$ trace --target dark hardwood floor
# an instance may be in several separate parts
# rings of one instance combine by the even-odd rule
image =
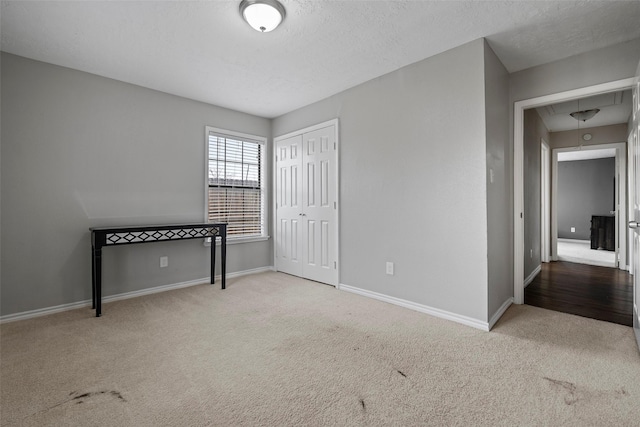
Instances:
[[[542,264],[542,270],[525,289],[525,304],[596,319],[624,325],[631,326],[633,321],[632,310],[632,300],[633,296],[632,277],[629,273],[618,269],[559,261]]]

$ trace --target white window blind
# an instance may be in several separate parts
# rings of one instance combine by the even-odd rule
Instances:
[[[208,185],[207,218],[208,222],[216,223],[220,222],[227,223],[227,233],[230,238],[237,237],[255,237],[263,235],[264,228],[262,174],[262,144],[258,142],[212,132],[208,132]]]

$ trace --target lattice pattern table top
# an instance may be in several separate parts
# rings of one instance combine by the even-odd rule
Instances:
[[[226,224],[186,224],[184,225],[137,226],[125,227],[115,227],[91,228],[92,235],[95,241],[98,246],[104,246],[128,244],[148,242],[193,239],[198,238],[213,238],[224,235],[226,231]]]

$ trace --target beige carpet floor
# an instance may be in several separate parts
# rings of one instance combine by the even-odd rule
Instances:
[[[103,318],[95,318],[87,308],[2,325],[0,329],[1,381],[1,426],[374,426],[640,426],[640,357],[631,328],[527,306],[512,306],[490,333],[279,273],[266,273],[232,279],[224,292],[216,286],[203,285],[105,304]]]

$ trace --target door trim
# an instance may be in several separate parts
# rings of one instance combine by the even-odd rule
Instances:
[[[340,160],[339,119],[335,118],[321,123],[287,133],[273,138],[273,142],[272,165],[271,170],[276,170],[276,154],[277,156],[276,146],[279,141],[334,125],[335,136],[336,170],[336,198],[337,202],[336,207],[336,230],[335,234],[336,246],[336,257],[337,261],[336,272],[336,282],[330,284],[337,288],[340,282],[341,261],[340,258],[340,211],[341,207],[340,188]],[[276,192],[277,188],[276,179],[276,173],[274,172],[272,178],[272,189],[271,193],[272,203],[272,225],[274,232],[274,236],[277,225]],[[278,271],[277,260],[277,245],[275,236],[272,243],[273,247],[273,265],[275,270]]]
[[[557,209],[558,203],[558,154],[563,152],[582,151],[616,148],[615,163],[615,172],[618,173],[618,169],[622,168],[622,175],[626,177],[627,166],[626,163],[627,154],[626,142],[613,142],[602,144],[556,148],[552,149],[552,166],[551,219],[552,234],[551,235],[551,245],[554,261],[558,260],[557,246],[558,240],[558,213]],[[626,199],[618,202],[624,206],[620,207],[616,216],[615,234],[616,232],[616,260],[613,265],[607,267],[618,268],[626,270],[626,248],[627,242]],[[626,180],[615,180],[614,200],[618,201],[619,194],[626,191]],[[625,242],[621,242],[620,234]]]
[[[513,237],[514,241],[514,303],[519,304],[524,303],[524,185],[524,110],[549,104],[582,98],[586,96],[632,88],[635,82],[635,78],[630,78],[576,89],[514,102],[514,155],[513,159],[514,187],[514,209],[513,213],[514,221]]]
[[[550,238],[551,234],[550,219],[551,208],[550,203],[550,148],[547,142],[541,138],[541,262],[546,263],[550,261],[552,250],[551,252]]]
[[[336,126],[336,143],[338,140],[338,136],[339,132],[338,131],[339,120],[340,119],[336,118],[301,129],[297,130],[275,137],[274,138],[274,144],[279,141],[285,139],[298,135],[305,133],[307,133],[334,125]]]
[[[635,136],[635,131],[633,128],[627,137],[627,189],[626,200],[630,203],[627,203],[627,221],[631,220],[635,215],[633,203],[631,203],[635,189],[635,178],[633,175],[633,171],[629,167],[633,161],[633,150],[634,152],[633,144]],[[629,273],[633,275],[634,269],[634,230],[629,228],[627,230],[628,251],[627,254],[627,264],[626,268]]]

